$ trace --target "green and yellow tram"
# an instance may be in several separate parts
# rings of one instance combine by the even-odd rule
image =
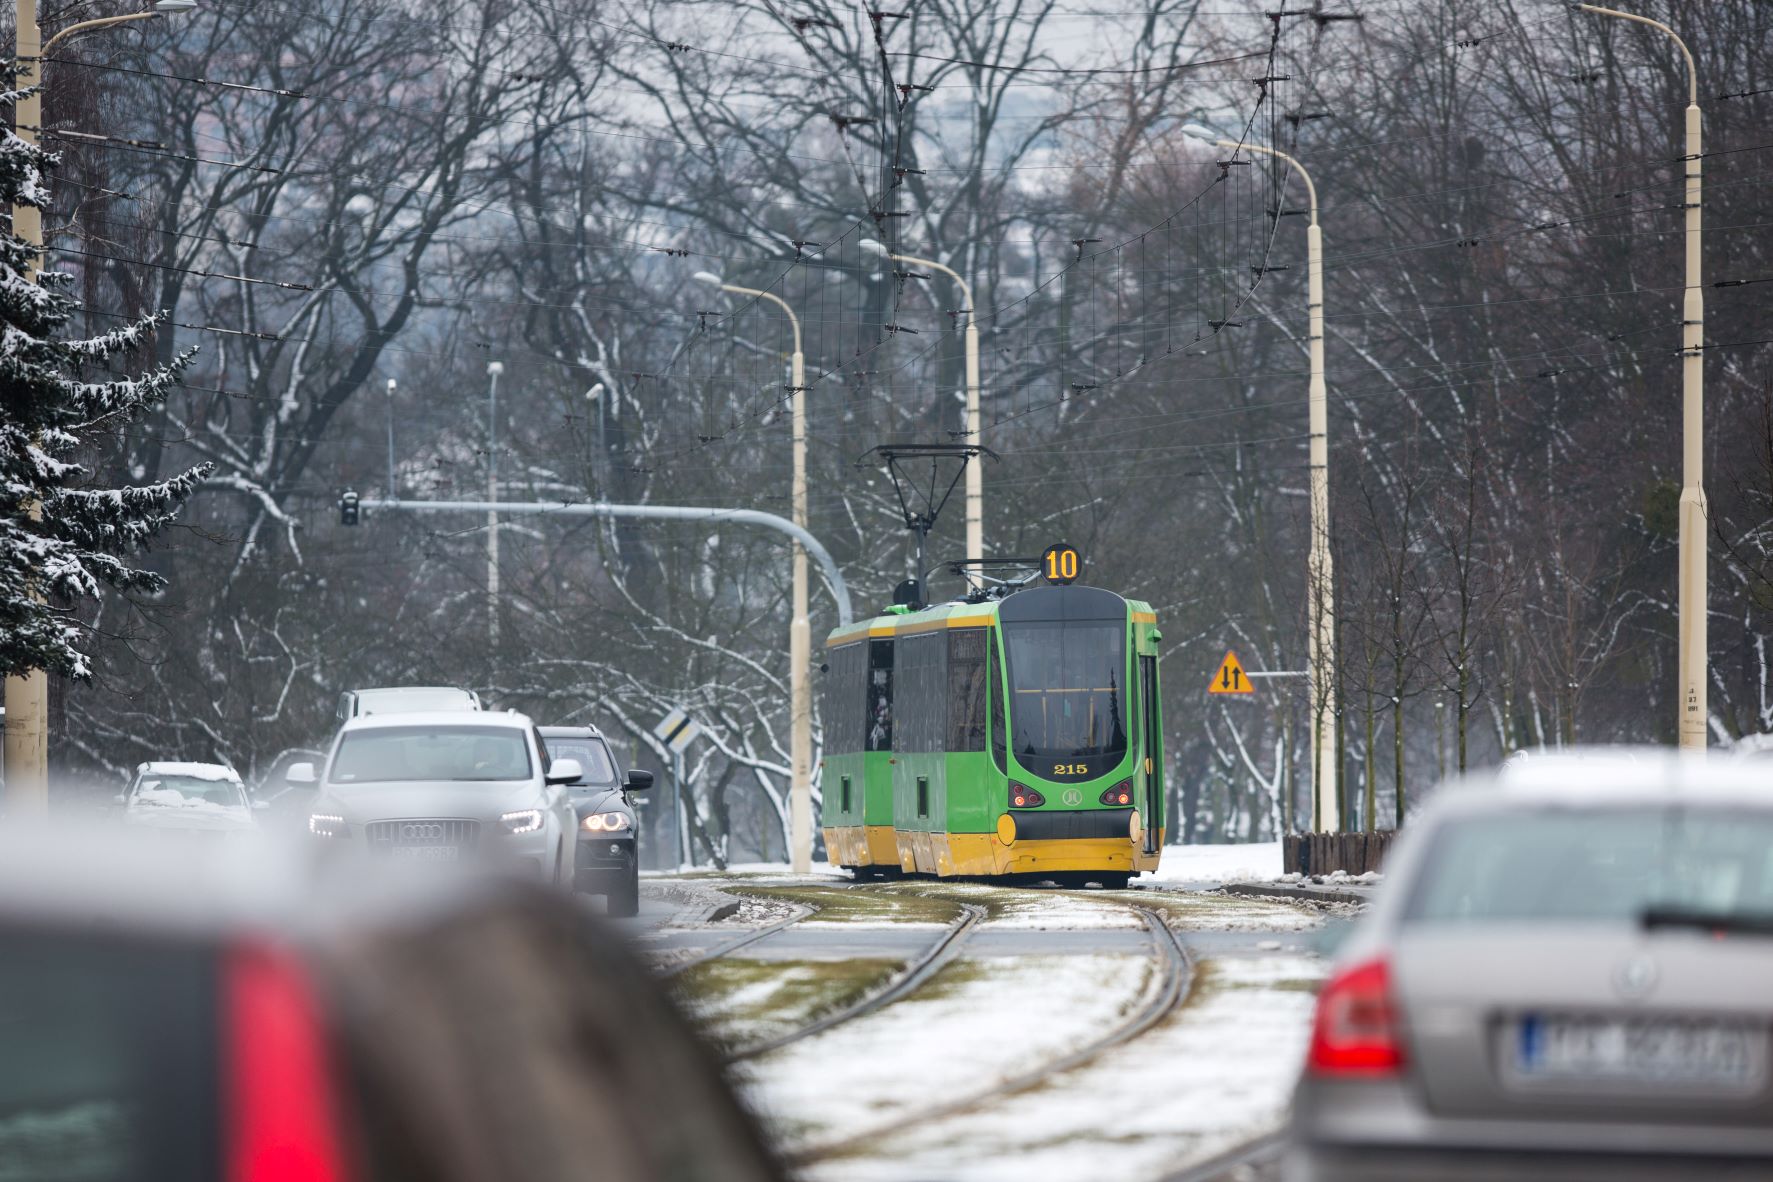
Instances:
[[[908,874],[951,876],[1035,875],[1060,881],[1123,885],[1130,874],[1157,869],[1164,836],[1163,762],[1156,617],[1148,605],[1087,585],[1051,585],[918,609],[904,607],[833,631],[827,641],[822,777],[823,829],[829,860],[862,876]]]

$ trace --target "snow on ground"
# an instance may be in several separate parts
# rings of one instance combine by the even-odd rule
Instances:
[[[1077,892],[940,881],[908,883],[902,890],[976,903],[989,908],[983,928],[999,929],[1057,931],[1142,928],[1142,919],[1126,905],[1125,895],[1105,895],[1099,899]]]
[[[941,1178],[948,1182],[1017,1182],[1103,1177],[1108,1161],[1117,1180],[1157,1178],[1279,1124],[1307,1041],[1313,993],[1325,970],[1321,960],[1297,956],[1218,958],[1200,963],[1187,1005],[1130,1046],[1118,1048],[1038,1089],[995,1101],[991,1106],[899,1134],[857,1156],[821,1162],[806,1173],[811,1182],[900,1182],[908,1178]]]
[[[1159,871],[1143,880],[1197,882],[1254,882],[1278,880],[1284,876],[1281,844],[1277,842],[1167,846],[1163,849]]]
[[[733,1073],[749,1103],[789,1147],[862,1133],[907,1110],[982,1089],[1039,1059],[1056,1057],[1089,1041],[1106,1024],[1131,1011],[1146,991],[1152,966],[1148,957],[1067,955],[963,960],[950,965],[910,997],[874,1014],[738,1066]],[[1122,1080],[1115,1091],[1124,1096],[1128,1081]]]

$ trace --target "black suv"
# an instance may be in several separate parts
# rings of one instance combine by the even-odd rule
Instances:
[[[610,746],[597,727],[584,726],[538,728],[550,759],[574,759],[582,769],[581,779],[568,785],[578,819],[574,883],[577,892],[606,895],[611,916],[634,916],[638,909],[637,819],[628,793],[652,787],[653,773],[635,768],[623,775]]]

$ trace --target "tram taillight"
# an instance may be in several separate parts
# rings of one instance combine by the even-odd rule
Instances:
[[[1044,797],[1038,792],[1021,784],[1011,782],[1010,787],[1010,796],[1012,807],[1035,807],[1045,805]]]
[[[1132,803],[1133,782],[1130,778],[1115,785],[1104,792],[1100,798],[1101,803],[1108,805],[1126,806]]]

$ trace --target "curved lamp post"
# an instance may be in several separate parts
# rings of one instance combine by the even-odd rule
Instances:
[[[980,361],[976,313],[970,284],[955,270],[939,262],[911,255],[891,253],[881,242],[864,238],[857,244],[862,251],[903,264],[925,267],[945,274],[959,287],[965,308],[966,321],[964,332],[966,387],[965,416],[966,443],[977,445],[982,442]],[[982,486],[982,464],[970,461],[965,468],[965,550],[968,561],[977,561],[983,558]]]
[[[807,551],[797,540],[793,548],[792,605],[790,644],[791,674],[791,762],[790,829],[791,863],[794,873],[810,872],[812,844],[811,790],[811,743],[809,577]],[[728,293],[769,301],[779,307],[787,317],[793,332],[793,351],[791,357],[792,523],[804,531],[807,527],[806,406],[801,323],[787,302],[770,292],[727,283],[721,277],[705,271],[696,273],[692,278]]]
[[[1685,111],[1685,266],[1682,343],[1683,435],[1678,547],[1678,669],[1677,740],[1680,747],[1702,753],[1707,745],[1708,694],[1707,559],[1707,505],[1703,487],[1704,305],[1702,278],[1702,118],[1698,100],[1696,63],[1686,44],[1667,24],[1643,16],[1583,3],[1572,6],[1578,11],[1636,22],[1657,29],[1675,42],[1685,60],[1690,98]]]
[[[1314,830],[1333,833],[1342,829],[1335,719],[1333,705],[1337,673],[1334,637],[1334,578],[1330,542],[1327,433],[1327,394],[1324,353],[1322,246],[1317,191],[1309,174],[1294,157],[1277,149],[1226,138],[1196,123],[1183,126],[1183,133],[1233,152],[1242,149],[1284,160],[1303,179],[1309,198],[1308,250],[1309,456],[1310,547],[1308,561],[1309,712],[1312,718]]]

